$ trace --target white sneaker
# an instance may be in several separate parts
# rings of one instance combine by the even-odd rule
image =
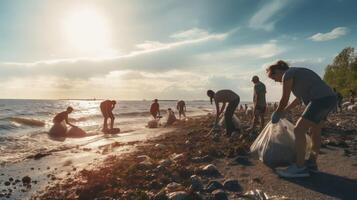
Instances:
[[[297,165],[295,164],[292,165],[291,164],[288,168],[284,169],[276,170],[277,173],[280,177],[289,178],[308,177],[310,176],[310,175],[306,167],[297,167]]]

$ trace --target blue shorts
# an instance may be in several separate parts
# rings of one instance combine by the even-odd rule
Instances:
[[[303,118],[318,124],[322,121],[326,120],[329,113],[329,112],[333,110],[337,103],[337,97],[335,96],[327,96],[329,97],[325,97],[317,99],[312,100],[307,106],[305,110],[302,115]]]

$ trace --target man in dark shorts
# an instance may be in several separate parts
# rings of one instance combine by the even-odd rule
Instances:
[[[306,68],[294,67],[289,67],[287,63],[281,60],[267,68],[268,77],[278,82],[282,82],[283,92],[278,108],[274,111],[271,117],[272,124],[278,123],[283,116],[285,112],[289,112],[293,108],[303,103],[306,107],[300,118],[298,120],[294,128],[296,156],[296,162],[285,169],[276,171],[279,176],[287,178],[306,177],[310,175],[309,172],[316,172],[318,169],[316,161],[320,151],[321,141],[321,131],[323,124],[329,113],[333,110],[337,103],[337,99],[336,95],[333,91],[320,77],[320,76],[311,70]],[[308,131],[311,133],[312,147],[308,160],[305,160],[306,152],[306,134]],[[289,104],[289,99],[292,92],[296,98]]]
[[[108,132],[109,130],[113,130],[114,120],[115,118],[113,112],[112,112],[116,104],[116,101],[112,100],[106,100],[102,102],[101,101],[100,107],[102,114],[104,118],[103,127],[102,131],[104,132]],[[110,129],[108,129],[108,125],[107,123],[108,117],[111,120],[110,125]]]
[[[181,100],[177,102],[177,109],[179,112],[179,119],[181,119],[181,115],[183,115],[186,119],[185,111],[186,113],[186,108],[185,101]]]
[[[159,106],[158,99],[154,99],[154,101],[151,105],[150,109],[150,113],[154,118],[155,119],[159,118],[160,114],[160,110]]]
[[[266,89],[265,85],[261,82],[260,81],[258,76],[253,76],[252,81],[254,84],[254,91],[253,98],[254,108],[253,113],[254,115],[252,124],[249,130],[253,130],[255,127],[258,121],[258,118],[260,121],[260,129],[261,131],[264,127],[264,122],[265,124],[264,117],[266,110]]]

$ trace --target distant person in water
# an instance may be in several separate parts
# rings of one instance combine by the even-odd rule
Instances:
[[[174,112],[173,112],[171,108],[168,108],[167,115],[167,121],[166,126],[172,125],[177,119]]]
[[[258,76],[254,76],[252,77],[252,81],[254,84],[253,103],[253,121],[251,126],[249,129],[249,130],[253,130],[255,127],[258,121],[259,118],[260,122],[260,129],[261,131],[264,127],[264,117],[266,110],[266,88],[264,84],[260,81]]]
[[[160,109],[158,101],[158,99],[154,99],[154,101],[151,105],[150,109],[150,113],[154,118],[155,119],[159,118],[160,116]]]
[[[186,119],[185,111],[186,113],[186,108],[185,101],[181,100],[177,102],[177,109],[179,113],[179,119],[181,119],[181,115],[183,115]]]
[[[101,102],[100,106],[101,112],[104,118],[103,127],[102,131],[104,132],[108,132],[109,130],[113,130],[114,122],[115,117],[114,116],[113,112],[112,112],[116,104],[116,101],[114,100],[106,100],[102,102]],[[107,122],[109,118],[110,120],[110,129],[108,129],[108,124]]]
[[[66,124],[70,125],[72,127],[76,127],[76,126],[69,122],[68,117],[69,114],[72,113],[73,109],[72,107],[68,107],[65,112],[64,110],[63,112],[57,114],[53,119],[53,125],[49,131],[49,135],[52,137],[66,137],[67,129]]]
[[[66,111],[64,111],[62,112],[57,114],[53,119],[53,123],[56,124],[62,124],[60,123],[64,122],[72,127],[77,127],[68,121],[68,116],[71,112],[72,114],[73,108],[69,106],[70,107],[67,107]]]
[[[212,104],[214,99],[216,109],[216,113],[215,124],[217,127],[220,116],[224,111],[227,104],[228,104],[227,108],[224,114],[225,119],[226,131],[227,136],[231,136],[233,131],[238,131],[234,125],[233,120],[233,116],[236,109],[240,101],[240,97],[234,92],[230,90],[220,90],[216,92],[212,91],[213,90],[208,90],[207,92],[207,96],[210,97],[211,104]],[[220,103],[224,103],[220,109]]]
[[[303,103],[307,106],[298,120],[294,128],[295,143],[294,147],[297,153],[296,158],[296,162],[285,169],[281,170],[277,170],[278,176],[289,178],[310,176],[309,172],[314,172],[318,170],[316,161],[320,151],[321,141],[321,130],[328,115],[336,105],[337,101],[336,95],[333,91],[320,77],[320,76],[311,70],[306,68],[294,67],[289,67],[287,63],[281,60],[267,68],[268,77],[276,81],[282,83],[283,91],[278,107],[273,113],[271,117],[271,121],[273,124],[278,123],[280,119],[284,116],[284,113],[288,112],[293,108]],[[305,160],[306,148],[306,135],[308,131],[311,133],[312,143],[312,150],[307,161]],[[295,100],[288,104],[291,93],[295,95]]]

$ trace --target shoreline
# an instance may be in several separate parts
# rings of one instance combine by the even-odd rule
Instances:
[[[309,178],[297,181],[281,179],[269,168],[258,160],[247,155],[250,144],[254,141],[256,133],[251,133],[249,137],[241,137],[233,140],[222,136],[218,138],[205,137],[212,127],[213,116],[207,115],[184,122],[176,124],[173,130],[155,138],[150,139],[136,146],[136,151],[119,155],[113,155],[89,169],[84,169],[71,178],[63,180],[52,186],[48,186],[42,191],[33,196],[32,199],[104,199],[108,198],[127,199],[151,199],[173,195],[185,195],[189,199],[205,199],[220,195],[224,195],[231,199],[242,199],[244,193],[252,190],[259,189],[271,196],[276,195],[281,199],[347,199],[357,195],[356,186],[357,188],[357,157],[355,153],[346,156],[346,146],[356,148],[356,132],[345,132],[329,121],[323,137],[323,145],[319,161],[322,172]],[[207,190],[214,181],[224,183],[231,181],[236,185],[235,191],[231,191],[226,188],[216,193]],[[353,144],[341,144],[342,140],[332,131],[336,129],[343,138],[348,138]],[[205,190],[194,188],[192,182],[193,177],[198,178],[201,185]],[[203,168],[212,164],[217,171],[206,172]],[[248,123],[244,117],[238,115],[241,120],[243,129],[247,127]],[[357,115],[353,114],[350,119],[354,120]],[[330,118],[335,118],[339,116],[335,114]]]

